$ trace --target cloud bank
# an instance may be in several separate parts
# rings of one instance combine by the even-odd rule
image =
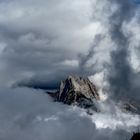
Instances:
[[[106,139],[110,140],[115,139],[113,140],[125,139],[130,137],[132,133],[131,131],[135,131],[137,128],[137,124],[140,120],[139,121],[139,116],[135,115],[128,114],[112,115],[109,111],[105,113],[101,114],[95,114],[92,116],[87,115],[85,111],[77,107],[64,105],[56,102],[52,102],[51,98],[41,90],[35,90],[26,88],[6,89],[1,88],[0,93],[0,113],[1,111],[0,120],[1,125],[0,128],[0,140],[19,140],[17,139],[26,140],[32,140],[30,139],[39,140],[57,140],[83,140],[87,139],[92,140],[102,140]]]

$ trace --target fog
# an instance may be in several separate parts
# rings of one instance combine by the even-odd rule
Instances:
[[[1,111],[0,120],[1,125],[0,128],[0,140],[19,140],[17,139],[26,140],[32,140],[30,139],[39,140],[37,139],[44,140],[67,140],[65,139],[72,140],[83,140],[87,139],[92,140],[101,140],[106,139],[110,140],[115,139],[113,140],[124,139],[129,138],[132,134],[132,132],[137,130],[137,124],[139,123],[140,119],[138,115],[126,114],[118,111],[117,113],[113,108],[107,109],[102,109],[103,113],[96,113],[92,116],[88,115],[84,109],[81,109],[75,106],[70,106],[55,102],[46,94],[41,90],[37,90],[25,88],[7,89],[1,89],[0,94],[0,113]],[[104,104],[106,103],[101,103]]]

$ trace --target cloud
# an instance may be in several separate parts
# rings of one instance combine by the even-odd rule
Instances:
[[[139,75],[139,73],[135,74],[129,61],[130,55],[130,49],[128,49],[132,47],[134,48],[130,41],[132,37],[130,34],[125,35],[127,34],[124,33],[128,31],[127,30],[123,25],[128,25],[133,21],[136,15],[138,8],[138,6],[134,4],[130,1],[123,1],[115,0],[117,1],[113,1],[118,5],[118,10],[111,16],[109,21],[111,26],[109,31],[112,39],[115,43],[117,48],[116,49],[115,51],[112,51],[111,55],[112,61],[111,72],[112,72],[109,79],[111,87],[113,93],[119,97],[117,98],[133,98],[137,99],[139,94],[135,93],[136,91],[132,81],[135,79],[136,75]],[[123,95],[124,97],[121,96]]]
[[[0,30],[1,28],[0,40],[5,46],[3,51],[1,55],[1,61],[5,64],[2,73],[5,73],[5,77],[1,84],[7,84],[7,80],[10,83],[23,78],[28,77],[30,72],[30,78],[33,74],[38,75],[43,74],[50,78],[50,74],[54,74],[58,75],[62,70],[65,73],[74,73],[79,70],[77,70],[77,64],[72,67],[71,69],[69,65],[60,65],[68,60],[78,60],[77,55],[86,51],[92,41],[93,36],[96,35],[97,30],[100,26],[99,24],[90,21],[92,7],[91,6],[90,1],[85,1],[83,0],[79,2],[79,0],[72,2],[68,0],[59,2],[55,0],[51,1],[47,0],[48,1],[42,0],[39,3],[37,0],[33,1],[32,0],[26,1],[19,1],[15,0],[13,1],[1,1],[0,4],[1,10],[0,21]],[[10,76],[9,73],[14,73]],[[94,32],[89,32],[89,30],[92,31]]]
[[[91,62],[96,64],[92,67],[93,74],[89,73],[93,76],[97,74],[95,73],[104,73],[105,77],[102,83],[103,86],[103,82],[109,83],[109,86],[104,85],[104,90],[106,90],[111,97],[117,99],[121,99],[119,98],[125,99],[129,98],[131,99],[135,99],[139,100],[139,95],[138,93],[139,89],[139,85],[136,86],[135,82],[133,81],[139,81],[139,58],[137,53],[139,49],[139,41],[138,34],[139,30],[137,25],[139,20],[139,14],[138,16],[139,9],[139,5],[135,4],[134,2],[125,0],[125,1],[118,0],[108,1],[105,0],[101,2],[99,1],[93,1],[93,13],[92,17],[93,21],[100,22],[100,24],[104,30],[101,34],[101,35],[105,37],[100,40],[98,45],[95,45],[96,47],[94,47],[89,51],[90,53],[94,52],[94,55],[88,59],[91,65]],[[95,8],[95,2],[97,6]],[[88,62],[86,62],[87,66]],[[93,47],[94,45],[93,41]]]
[[[60,103],[53,102],[51,98],[41,90],[37,90],[25,88],[7,89],[0,88],[0,112],[1,110],[0,121],[1,124],[0,129],[0,138],[3,140],[17,140],[15,139],[28,140],[32,139],[36,140],[40,139],[41,140],[45,140],[46,138],[49,140],[66,140],[64,139],[73,140],[83,140],[87,139],[92,140],[102,140],[106,138],[109,140],[113,139],[116,140],[120,139],[127,138],[131,135],[130,131],[135,130],[135,126],[137,122],[138,117],[136,115],[132,120],[132,115],[128,114],[123,114],[119,116],[113,116],[109,113],[105,114],[95,114],[92,116],[87,115],[84,110],[77,107],[64,105]],[[108,120],[109,116],[112,121]],[[132,121],[128,123],[128,119]],[[111,129],[115,126],[115,129]]]
[[[139,58],[138,54],[139,46],[139,35],[138,37],[139,30],[138,26],[139,16],[139,6],[131,1],[122,1],[118,0],[108,1],[105,0],[101,2],[96,0],[82,1],[77,0],[73,2],[68,0],[59,2],[55,0],[52,1],[48,0],[46,1],[42,0],[39,2],[36,0],[22,1],[13,0],[15,1],[0,1],[0,14],[0,26],[1,31],[0,35],[1,49],[0,57],[1,85],[10,85],[18,81],[25,82],[27,78],[27,82],[26,85],[43,88],[46,83],[56,88],[57,82],[52,83],[53,80],[58,81],[65,78],[68,74],[76,74],[90,77],[97,73],[105,71],[106,78],[104,80],[110,84],[110,95],[113,96],[117,94],[119,96],[129,96],[134,91],[140,88],[132,83],[138,75],[139,70]],[[137,96],[136,91],[133,96]],[[50,87],[49,85],[44,88]],[[47,82],[50,80],[50,84]]]

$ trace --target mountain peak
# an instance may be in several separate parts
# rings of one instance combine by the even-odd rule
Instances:
[[[72,93],[76,95],[74,96],[78,96],[79,94],[84,96],[89,99],[95,99],[99,100],[99,98],[100,100],[99,95],[96,89],[95,85],[93,85],[93,82],[92,84],[88,78],[86,78],[86,79],[75,75],[73,76],[70,75],[66,80],[62,81],[61,82],[59,90],[59,99],[60,101],[64,99],[62,98],[68,98],[66,97],[70,95],[68,94],[74,92]]]
[[[95,85],[87,78],[80,77],[76,75],[70,75],[70,76],[61,82],[60,86],[57,92],[56,102],[57,101],[62,102],[69,105],[74,104],[79,106],[83,108],[89,108],[95,110],[93,111],[97,111],[97,109],[95,105],[95,102],[98,100],[100,100],[100,98]]]

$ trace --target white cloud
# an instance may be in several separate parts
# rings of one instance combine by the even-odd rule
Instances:
[[[68,106],[60,103],[54,102],[52,100],[48,95],[43,93],[43,91],[39,90],[35,90],[26,88],[8,89],[4,89],[0,88],[0,120],[1,125],[0,128],[0,139],[5,140],[28,140],[32,139],[37,140],[52,140],[84,140],[86,139],[91,140],[104,140],[105,137],[109,140],[115,139],[113,140],[123,139],[124,135],[127,139],[131,133],[130,130],[135,130],[135,125],[136,127],[139,120],[138,116],[133,116],[133,118],[131,114],[122,114],[122,112],[117,113],[117,115],[110,114],[111,112],[102,113],[98,113],[91,116],[87,115],[84,110],[77,107]]]
[[[79,62],[77,61],[79,60],[65,60],[59,64],[66,66],[78,67]]]

